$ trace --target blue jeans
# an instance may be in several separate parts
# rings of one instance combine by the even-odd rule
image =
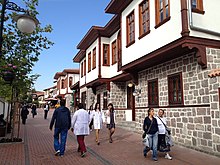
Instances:
[[[152,156],[153,160],[155,157],[157,160],[157,153],[158,139],[158,132],[154,133],[156,134],[148,134],[149,140],[149,147],[153,150],[153,154]]]
[[[61,150],[60,151],[60,155],[64,155],[65,148],[67,135],[68,131],[68,129],[55,128],[54,133],[54,147],[55,151]],[[60,138],[60,142],[59,139],[59,135],[61,135]]]

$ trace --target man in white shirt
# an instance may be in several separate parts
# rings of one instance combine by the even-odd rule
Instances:
[[[77,141],[79,146],[78,148],[78,152],[81,152],[81,157],[84,157],[86,152],[86,147],[84,141],[84,137],[87,135],[89,135],[90,131],[89,129],[90,117],[88,113],[84,108],[83,110],[83,104],[81,103],[79,103],[78,108],[79,106],[79,110],[77,110],[74,114],[72,118],[71,125],[71,130],[77,137]]]
[[[159,134],[158,135],[158,149],[160,152],[164,152],[166,153],[165,158],[171,160],[172,160],[172,158],[169,154],[168,152],[170,151],[170,146],[167,145],[165,137],[166,131],[166,123],[167,125],[166,118],[162,115],[164,115],[164,111],[163,109],[159,109],[158,114],[158,116],[156,117],[158,125]]]

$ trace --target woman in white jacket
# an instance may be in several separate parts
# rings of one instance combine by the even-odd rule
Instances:
[[[100,129],[102,129],[103,121],[103,114],[101,110],[100,105],[101,104],[97,103],[95,105],[95,109],[93,113],[93,121],[94,127],[96,134],[96,141],[97,145],[100,145],[99,136]]]
[[[90,131],[89,130],[89,126],[90,118],[88,112],[84,109],[83,108],[83,104],[81,103],[79,103],[78,108],[79,106],[79,110],[77,110],[74,114],[72,118],[71,127],[71,131],[73,132],[74,130],[74,133],[77,137],[77,141],[79,145],[78,150],[78,152],[81,152],[81,157],[83,157],[85,156],[86,148],[84,141],[84,136],[89,135]]]

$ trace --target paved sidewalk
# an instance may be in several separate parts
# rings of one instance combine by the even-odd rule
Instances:
[[[24,141],[23,143],[9,144],[0,144],[0,165],[59,165],[57,164],[68,165],[72,164],[75,165],[143,165],[145,164],[152,165],[156,164],[161,165],[220,165],[220,158],[179,146],[175,146],[170,149],[172,149],[171,154],[174,160],[169,160],[165,159],[163,154],[159,152],[158,162],[151,161],[151,155],[148,155],[145,159],[142,152],[143,148],[141,141],[141,135],[122,129],[116,127],[116,131],[113,137],[113,143],[108,142],[107,128],[103,128],[100,133],[100,140],[101,144],[98,146],[95,142],[95,132],[93,131],[90,135],[86,137],[87,153],[86,157],[81,158],[79,153],[77,151],[77,147],[76,138],[70,130],[68,136],[66,150],[65,154],[63,158],[54,156],[53,141],[53,132],[49,130],[49,123],[53,110],[49,111],[49,118],[45,120],[43,117],[43,110],[38,108],[38,115],[33,119],[30,114],[26,125],[21,125],[21,135]]]

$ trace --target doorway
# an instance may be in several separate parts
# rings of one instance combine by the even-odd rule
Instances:
[[[132,121],[135,121],[135,96],[133,96],[133,93],[135,89],[134,85],[131,87],[127,87],[127,109],[131,109],[132,111]]]

